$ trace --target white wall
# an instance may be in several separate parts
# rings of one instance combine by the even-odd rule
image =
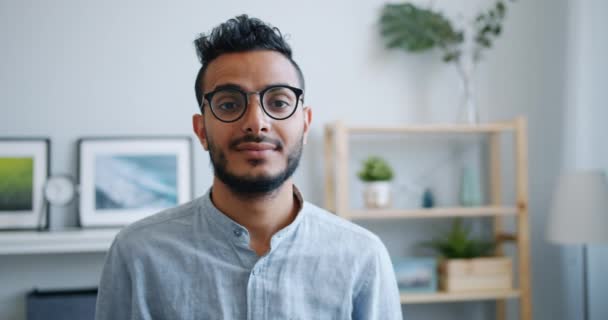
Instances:
[[[571,55],[568,82],[568,104],[566,125],[568,129],[568,137],[564,157],[565,161],[564,170],[585,169],[602,169],[608,174],[608,150],[605,139],[608,135],[608,128],[605,123],[608,118],[608,103],[606,99],[606,83],[608,83],[608,37],[600,33],[608,29],[608,23],[603,13],[608,12],[608,2],[600,0],[574,1],[571,12]],[[608,298],[608,284],[604,273],[608,268],[608,244],[590,246],[588,262],[590,316],[592,320],[608,319],[608,306],[605,302]],[[582,275],[582,256],[580,247],[570,247],[565,249],[574,266],[570,276],[570,283],[579,283]],[[583,294],[579,294],[571,298],[580,299]]]
[[[52,140],[52,172],[75,174],[76,156],[75,141],[80,136],[190,134],[191,115],[197,111],[192,87],[198,66],[192,43],[197,33],[206,31],[230,17],[245,12],[273,23],[290,36],[296,59],[301,65],[307,78],[307,100],[314,108],[312,136],[295,179],[310,202],[322,204],[322,163],[317,160],[322,152],[322,126],[338,118],[350,123],[392,124],[449,121],[457,117],[454,102],[458,95],[458,81],[453,69],[439,62],[439,55],[415,55],[384,50],[375,25],[383,0],[350,1],[181,1],[177,3],[158,1],[20,1],[0,0],[0,136],[49,136]],[[565,290],[566,284],[562,250],[544,243],[543,233],[551,186],[560,167],[559,156],[562,152],[562,125],[565,112],[569,1],[516,1],[510,8],[503,35],[486,57],[477,72],[478,96],[484,118],[488,120],[507,119],[522,114],[529,118],[530,150],[530,186],[532,237],[533,304],[535,319],[569,319]],[[24,319],[22,294],[33,285],[70,287],[96,284],[103,255],[62,255],[33,257],[0,256],[0,319]],[[480,319],[492,312],[491,304],[457,304],[409,306],[403,311],[407,319],[441,319],[466,318],[470,311]],[[401,254],[407,245],[404,239],[420,237],[416,222],[366,224],[385,240],[392,254]],[[211,173],[206,154],[199,148],[195,153],[195,193],[200,196],[210,185]],[[55,230],[76,225],[76,212],[73,206],[66,209],[53,208],[51,225]],[[453,16],[458,11],[466,12],[480,6],[476,1],[434,2]]]

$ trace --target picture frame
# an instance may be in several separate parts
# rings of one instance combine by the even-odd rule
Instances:
[[[81,227],[118,227],[126,225],[168,208],[182,204],[192,200],[192,139],[187,136],[175,136],[171,137],[118,137],[106,138],[100,137],[84,138],[78,139],[78,177],[80,194],[79,201],[79,223]]]
[[[394,257],[392,259],[399,290],[402,293],[432,293],[437,292],[438,283],[437,269],[437,262],[436,258],[426,257]]]
[[[0,230],[21,230],[44,229],[48,228],[49,211],[44,199],[43,192],[44,185],[49,176],[50,168],[50,150],[51,144],[49,138],[17,138],[1,137],[0,142]]]

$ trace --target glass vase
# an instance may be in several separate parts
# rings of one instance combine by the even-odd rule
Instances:
[[[474,77],[475,62],[471,53],[464,53],[455,64],[461,81],[461,94],[459,106],[460,121],[469,124],[480,124],[480,119],[478,105],[476,101],[473,75]]]

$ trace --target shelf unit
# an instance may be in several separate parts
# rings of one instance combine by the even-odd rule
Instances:
[[[492,291],[488,292],[484,291],[457,293],[449,293],[441,292],[430,294],[401,294],[401,304],[426,303],[455,302],[472,301],[493,300],[500,299],[519,298],[520,294],[519,290],[502,290],[500,291]]]
[[[435,218],[458,217],[472,217],[508,215],[513,216],[517,214],[517,208],[513,207],[499,206],[483,206],[479,207],[448,207],[412,210],[388,209],[350,209],[343,214],[353,220],[380,219],[415,218]]]
[[[72,253],[85,253],[104,252],[108,250],[119,229],[70,229],[72,230],[54,231],[22,231],[0,232],[0,255],[22,255],[45,254]]]
[[[459,293],[438,292],[431,294],[401,294],[401,304],[493,300],[497,302],[496,319],[504,320],[506,316],[506,299],[520,299],[519,320],[532,320],[530,265],[530,256],[528,206],[527,121],[522,116],[510,121],[472,125],[464,124],[439,124],[394,126],[390,127],[374,126],[347,126],[340,122],[333,123],[326,126],[324,134],[325,174],[325,207],[340,216],[352,220],[401,219],[419,218],[476,217],[493,216],[493,232],[498,243],[496,255],[504,255],[502,245],[509,241],[515,244],[518,257],[518,288],[509,290],[486,291]],[[489,205],[477,207],[442,207],[427,209],[408,210],[394,209],[380,209],[374,210],[349,208],[349,134],[361,134],[483,134],[489,136]],[[514,138],[514,147],[516,202],[515,206],[503,206],[502,201],[501,178],[501,134],[512,134]],[[504,232],[503,217],[512,217],[516,219],[516,233],[511,234]]]

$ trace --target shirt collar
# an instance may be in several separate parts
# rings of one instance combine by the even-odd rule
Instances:
[[[211,195],[212,189],[210,188],[202,198],[202,207],[203,215],[209,218],[208,221],[213,225],[214,229],[223,234],[225,238],[235,242],[249,245],[249,233],[247,229],[223,213],[215,206],[211,200]],[[293,189],[293,195],[297,205],[298,205],[298,211],[296,217],[292,223],[275,233],[271,240],[271,250],[278,246],[281,241],[292,236],[297,227],[304,218],[306,210],[303,210],[305,204],[302,195],[298,188],[294,184]]]

